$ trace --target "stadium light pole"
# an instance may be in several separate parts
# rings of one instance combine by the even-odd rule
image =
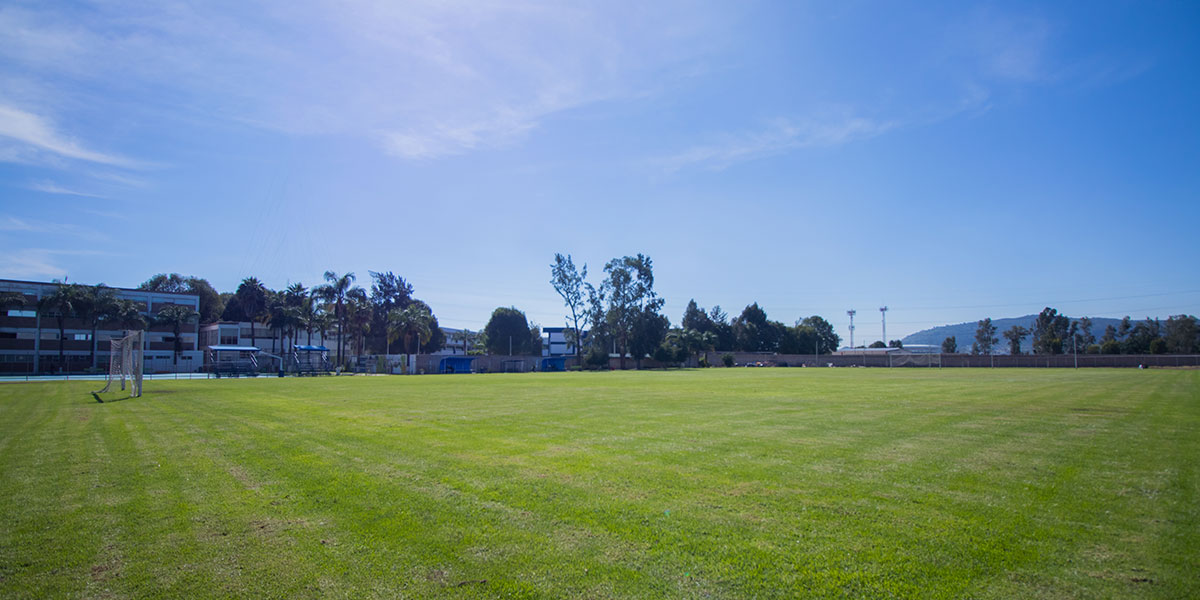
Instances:
[[[847,311],[850,321],[849,331],[850,333],[850,347],[852,350],[855,346],[853,341],[855,327],[853,321],[857,310],[851,309]]]
[[[879,309],[881,313],[882,322],[882,326],[883,342],[885,347],[890,347],[887,339],[886,332],[886,313],[888,309],[888,306],[884,306]]]

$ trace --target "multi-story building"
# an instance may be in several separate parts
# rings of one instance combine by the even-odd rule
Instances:
[[[126,332],[116,323],[100,321],[93,339],[91,323],[75,315],[67,315],[63,322],[64,330],[60,335],[58,315],[50,310],[38,310],[42,299],[54,292],[60,284],[0,279],[0,291],[20,294],[24,300],[23,304],[6,306],[0,313],[0,373],[39,373],[82,372],[107,369],[109,358],[109,340],[123,336]],[[119,299],[133,300],[150,325],[145,336],[145,369],[147,373],[167,371],[193,371],[202,367],[202,355],[197,346],[197,323],[184,324],[180,336],[182,348],[177,361],[174,355],[175,339],[172,326],[152,324],[159,310],[171,305],[182,305],[198,312],[200,299],[196,294],[156,292],[124,288],[110,288]]]
[[[471,349],[474,341],[478,337],[481,332],[462,329],[443,327],[441,329],[443,333],[445,341],[443,348],[437,352],[432,355],[441,356],[467,355]]]
[[[573,356],[575,353],[575,346],[568,340],[567,333],[572,329],[564,327],[545,327],[542,331],[544,341],[543,345],[542,356],[550,357],[565,356]],[[588,332],[584,330],[583,337],[586,338]]]

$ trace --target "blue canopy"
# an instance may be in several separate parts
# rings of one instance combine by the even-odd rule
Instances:
[[[472,364],[475,357],[465,356],[448,356],[441,359],[439,366],[439,373],[470,373],[472,369]]]
[[[541,371],[565,371],[566,367],[565,363],[566,359],[565,355],[560,357],[553,357],[543,358],[541,362]]]
[[[223,351],[256,352],[260,351],[260,348],[253,346],[220,345],[215,345],[208,348],[213,351]]]
[[[294,345],[294,349],[297,351],[320,352],[329,352],[328,348],[324,346],[312,345]]]

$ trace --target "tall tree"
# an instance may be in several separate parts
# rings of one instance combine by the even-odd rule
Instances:
[[[835,333],[834,328],[831,323],[819,316],[814,315],[801,320],[798,324],[812,328],[814,334],[817,338],[819,352],[830,353],[837,350],[840,344],[841,338]]]
[[[502,355],[525,354],[530,352],[531,330],[525,313],[513,307],[498,307],[493,312],[484,330],[485,343],[489,354]]]
[[[178,273],[160,273],[151,277],[143,283],[139,285],[137,289],[146,291],[170,293],[182,293],[187,290],[186,281],[187,278]]]
[[[347,293],[346,306],[346,316],[347,330],[355,346],[355,355],[360,357],[363,353],[367,334],[371,328],[372,314],[370,301],[365,291],[360,287],[354,287]]]
[[[1021,354],[1021,343],[1024,337],[1029,334],[1029,330],[1019,325],[1015,325],[1003,333],[1004,338],[1008,340],[1009,346],[1009,352],[1012,356]]]
[[[625,367],[625,355],[631,353],[635,335],[658,336],[658,323],[652,322],[651,316],[657,314],[665,301],[658,297],[653,288],[654,281],[651,257],[640,254],[611,259],[605,266],[606,279],[602,282],[599,297],[607,299],[607,309],[604,316],[607,331],[617,345],[622,369]],[[648,337],[635,340],[639,348],[647,346]]]
[[[406,354],[410,346],[410,342],[414,342],[418,346],[422,343],[429,341],[434,328],[432,315],[424,303],[413,303],[404,308],[393,308],[388,317],[386,333],[389,343],[402,339]]]
[[[257,346],[256,329],[256,323],[266,313],[268,296],[266,287],[255,277],[247,277],[241,283],[235,293],[238,305],[246,319],[250,324],[252,346]]]
[[[955,336],[950,336],[945,338],[941,345],[941,352],[944,354],[957,354],[957,344]]]
[[[692,330],[703,333],[709,332],[713,332],[713,321],[705,311],[699,307],[694,299],[691,299],[687,305],[681,321],[681,328],[684,330]]]
[[[350,272],[340,275],[332,271],[326,271],[323,276],[327,283],[313,288],[313,293],[323,300],[334,305],[334,313],[338,329],[338,337],[337,360],[339,365],[343,364],[345,318],[344,306],[347,294],[353,286],[355,279],[354,273]]]
[[[1033,353],[1038,354],[1062,354],[1064,347],[1064,341],[1068,340],[1070,323],[1070,319],[1058,313],[1056,309],[1046,307],[1035,319],[1033,330]]]
[[[1154,350],[1155,340],[1160,339],[1161,328],[1158,321],[1148,318],[1133,325],[1129,333],[1122,342],[1122,351],[1127,354],[1149,354]],[[1166,350],[1164,345],[1161,350]]]
[[[778,344],[778,336],[779,330],[771,325],[764,310],[756,302],[745,307],[740,316],[733,320],[732,326],[736,347],[740,351],[753,352],[776,351]]]
[[[731,351],[735,349],[736,344],[732,326],[727,313],[721,309],[720,305],[715,305],[709,312],[709,318],[712,323],[712,330],[717,338],[715,345],[716,350]]]
[[[169,293],[185,293],[198,295],[199,301],[200,323],[211,323],[221,318],[224,308],[224,301],[221,296],[206,279],[192,276],[185,276],[178,273],[161,273],[153,276],[138,286],[138,290]]]
[[[995,345],[999,342],[996,336],[997,328],[989,317],[978,322],[972,352],[975,354],[989,355],[993,353]]]
[[[1191,315],[1181,314],[1169,317],[1166,323],[1165,341],[1168,352],[1179,354],[1190,354],[1200,351],[1200,328],[1197,324],[1197,318]]]
[[[199,317],[199,313],[187,306],[183,305],[172,304],[164,307],[158,311],[154,320],[156,325],[165,325],[171,327],[173,336],[173,364],[177,366],[179,355],[182,350],[182,341],[181,336],[183,326],[192,322]]]
[[[1092,345],[1096,343],[1096,339],[1092,332],[1093,322],[1090,318],[1085,316],[1078,320],[1078,326],[1076,335],[1074,340],[1078,347],[1085,350]]]
[[[397,276],[391,271],[383,272],[369,271],[372,281],[370,292],[370,300],[372,315],[369,339],[369,345],[376,351],[382,350],[386,352],[391,347],[387,339],[387,321],[392,310],[396,308],[406,308],[413,300],[413,286],[402,277]]]
[[[91,343],[90,364],[93,369],[97,367],[97,333],[100,323],[110,318],[117,309],[115,291],[101,283],[87,288],[82,296],[78,310],[79,314],[90,326],[91,331],[90,336]]]
[[[110,317],[111,321],[123,329],[145,330],[150,324],[137,302],[129,299],[117,298]]]
[[[1110,342],[1116,343],[1117,339],[1117,328],[1110,324],[1105,327],[1104,333],[1100,340],[1100,343],[1103,344]]]
[[[574,346],[576,358],[582,357],[582,335],[583,329],[587,324],[588,316],[586,295],[590,286],[586,283],[587,271],[587,264],[577,270],[570,255],[565,256],[556,252],[554,264],[550,265],[552,276],[550,283],[555,290],[563,299],[565,305],[570,312],[569,332],[568,341]]]
[[[59,332],[58,340],[60,369],[65,370],[67,366],[65,360],[65,329],[66,319],[76,317],[79,309],[86,300],[87,295],[86,286],[70,283],[55,281],[56,287],[51,293],[41,298],[38,305],[38,310],[44,315],[52,316],[56,321]]]

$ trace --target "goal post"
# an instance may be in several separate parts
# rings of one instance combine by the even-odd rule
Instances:
[[[144,358],[144,332],[140,330],[126,331],[126,336],[110,340],[110,355],[109,366],[105,386],[94,394],[109,392],[112,387],[114,380],[119,380],[119,386],[123,392],[126,388],[126,379],[129,380],[130,397],[140,397],[142,393]]]

